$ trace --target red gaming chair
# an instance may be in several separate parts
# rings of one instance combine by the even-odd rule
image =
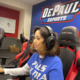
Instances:
[[[27,46],[27,42],[24,42],[22,45],[22,51],[18,54],[15,56],[14,60],[18,60],[21,56],[25,50]]]
[[[10,65],[13,61],[13,65],[14,63],[16,67],[20,67],[24,66],[32,55],[31,51],[30,53],[30,48],[31,42],[30,44],[31,40],[29,43],[25,42],[23,43],[22,48],[22,52],[15,56],[14,61],[13,60],[10,64],[9,62]],[[16,76],[18,77],[13,76],[14,80],[25,80],[27,76],[26,75],[24,76]],[[28,74],[28,76],[29,76],[29,75]]]
[[[80,80],[80,75],[79,77],[80,73],[80,51],[79,36],[79,32],[77,28],[72,26],[67,26],[69,27],[64,27],[61,32],[59,36],[58,41],[60,45],[60,53],[59,57],[61,58],[63,65],[63,69],[64,79],[67,80]]]
[[[32,34],[29,41],[28,39],[27,42],[25,40],[22,45],[22,50],[20,54],[19,52],[19,54],[15,56],[14,60],[20,60],[18,59],[22,58],[26,51],[26,48],[30,46],[27,45],[31,45],[32,41],[33,41],[34,35]],[[27,54],[28,57],[26,58],[30,57],[30,54],[27,53]],[[21,61],[20,65],[22,63]]]
[[[8,64],[8,65],[13,64],[15,65],[16,68],[18,65],[18,64],[22,64],[20,62],[20,60],[23,56],[26,48],[27,48],[28,44],[27,46],[27,42],[24,42],[22,45],[22,51],[14,57],[14,60],[9,63]]]
[[[29,59],[32,55],[32,53],[30,51],[30,46],[32,42],[34,37],[32,35],[31,38],[28,42],[24,42],[22,46],[22,50],[21,53],[20,53],[17,55],[15,57],[13,61],[8,64],[15,64],[15,67],[21,67],[26,64]],[[18,78],[14,80],[25,80],[26,76],[18,76]],[[15,78],[14,76],[13,78]]]
[[[30,47],[31,43],[24,42],[22,46],[22,52],[16,55],[13,61],[12,61],[7,65],[11,65],[9,67],[12,65],[10,64],[15,65],[15,67],[21,67],[25,65],[29,59],[31,57],[32,53],[30,53]],[[25,75],[23,76],[16,76],[18,77],[14,76],[13,75],[14,80],[25,80],[27,76]],[[12,67],[14,67],[13,65]],[[4,65],[4,67],[5,67],[5,66]],[[7,67],[7,66],[6,65],[6,67]],[[28,74],[28,76],[29,76],[29,75]]]

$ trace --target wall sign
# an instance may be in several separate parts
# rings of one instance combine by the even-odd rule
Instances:
[[[15,33],[15,29],[16,21],[15,19],[11,19],[3,17],[0,17],[0,27],[2,27],[5,31],[5,33]]]
[[[76,15],[79,14],[80,14],[80,1],[76,0],[78,1],[71,1],[73,2],[70,1],[65,3],[61,3],[59,2],[55,4],[52,5],[54,6],[49,7],[51,6],[47,6],[43,8],[41,18],[40,19],[42,24],[56,23],[59,23],[62,22],[60,23],[65,22],[69,22],[73,21]]]

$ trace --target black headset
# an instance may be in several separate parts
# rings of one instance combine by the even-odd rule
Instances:
[[[54,33],[51,27],[49,26],[43,26],[49,31],[50,35],[47,39],[46,42],[46,46],[47,50],[49,50],[53,48],[55,44],[56,37],[53,35]]]

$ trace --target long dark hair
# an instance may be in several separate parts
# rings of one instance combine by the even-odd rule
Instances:
[[[51,35],[50,34],[48,30],[43,26],[43,27],[36,26],[34,30],[34,35],[36,31],[39,30],[41,35],[44,39],[44,43],[46,43],[47,38]],[[56,39],[55,42],[54,47],[49,50],[45,51],[48,52],[45,54],[51,56],[58,55],[60,54],[60,48],[58,43]],[[53,32],[53,34],[55,37],[56,38],[55,34]]]

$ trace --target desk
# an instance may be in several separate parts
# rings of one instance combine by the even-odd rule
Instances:
[[[13,80],[13,79],[10,75],[0,74],[0,80]]]

